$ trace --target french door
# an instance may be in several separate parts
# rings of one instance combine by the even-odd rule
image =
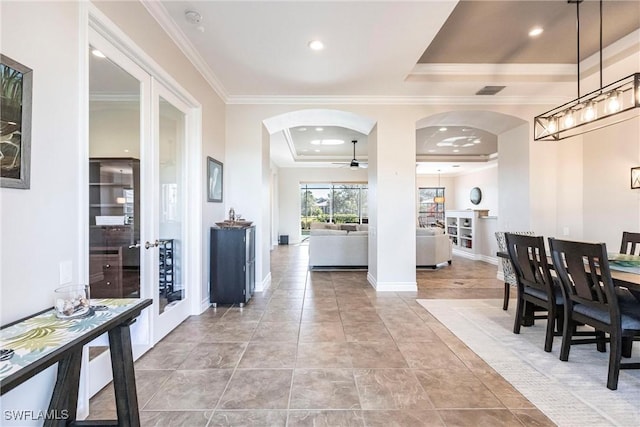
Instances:
[[[149,69],[140,65],[99,31],[89,26],[89,43],[89,143],[87,164],[89,168],[89,240],[88,260],[90,286],[96,290],[96,297],[121,298],[149,298],[154,301],[132,327],[132,342],[136,359],[173,329],[199,306],[199,282],[191,271],[199,271],[193,260],[199,258],[199,244],[197,231],[192,225],[200,221],[186,221],[199,202],[199,183],[192,183],[188,193],[186,183],[199,174],[198,165],[186,167],[197,158],[196,139],[199,123],[194,118],[197,109],[189,106],[178,93],[180,89],[170,88],[155,78]],[[105,374],[110,372],[105,339],[99,339],[90,345],[89,358],[88,391],[89,397],[111,380]],[[102,238],[97,240],[92,238],[92,233]]]

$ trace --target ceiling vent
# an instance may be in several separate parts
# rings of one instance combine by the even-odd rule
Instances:
[[[477,90],[476,95],[494,95],[502,90],[507,86],[485,86],[478,91]]]

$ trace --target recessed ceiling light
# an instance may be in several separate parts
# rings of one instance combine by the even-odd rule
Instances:
[[[319,51],[324,49],[324,45],[322,41],[318,40],[313,40],[308,43],[309,48],[315,51]]]
[[[463,128],[462,131],[465,132],[469,132],[473,130],[469,128],[468,128]]]
[[[312,140],[311,143],[313,145],[340,145],[345,143],[345,141],[344,140],[334,139],[324,139],[322,140]]]
[[[102,52],[97,49],[93,49],[92,52],[93,55],[100,58],[106,58],[106,57]]]
[[[475,145],[472,143],[466,143],[461,146],[463,147],[469,147]]]
[[[313,151],[317,152],[320,152],[322,150],[319,149],[317,149]]]
[[[323,131],[324,129],[321,127],[316,127],[315,130],[319,132]]]
[[[441,132],[443,132],[447,131],[447,128],[446,127],[443,127],[439,128],[440,133]]]
[[[129,149],[124,149],[125,154],[126,153],[129,153]]]
[[[473,140],[474,145],[475,144],[477,144],[481,143],[481,140],[480,139],[477,139]]]
[[[299,133],[300,132],[304,132],[307,131],[307,128],[305,127],[300,127],[302,128],[298,128]]]
[[[531,37],[536,37],[543,33],[543,28],[539,27],[534,27],[529,31],[528,35]]]
[[[457,149],[454,149],[453,152],[455,153],[457,153],[461,150]]]

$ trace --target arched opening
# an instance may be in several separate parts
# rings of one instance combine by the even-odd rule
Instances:
[[[500,229],[528,229],[530,212],[529,143],[529,123],[520,118],[498,112],[466,110],[445,112],[422,118],[416,122],[416,181],[418,189],[417,210],[419,225],[427,226],[437,221],[450,236],[454,254],[476,260],[495,262],[495,245],[494,232]],[[438,200],[432,196],[438,188]]]
[[[270,184],[271,240],[273,246],[285,235],[289,243],[298,243],[306,237],[305,231],[311,221],[319,218],[333,222],[343,215],[359,222],[363,220],[362,205],[366,198],[368,175],[367,165],[369,137],[376,124],[373,119],[346,111],[331,109],[305,109],[285,113],[263,120],[264,133],[271,163],[275,170],[269,178]],[[321,212],[317,215],[302,215],[302,205],[301,184],[313,189],[307,193],[326,191],[334,195],[334,187],[339,187],[341,192],[354,194],[355,211],[348,214],[334,211],[333,197],[319,196],[318,208]],[[354,167],[353,160],[360,166]]]

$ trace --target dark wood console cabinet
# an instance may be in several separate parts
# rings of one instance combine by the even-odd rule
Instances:
[[[210,302],[214,304],[238,304],[242,306],[249,301],[255,289],[255,226],[245,228],[222,228],[212,227],[210,231]]]

